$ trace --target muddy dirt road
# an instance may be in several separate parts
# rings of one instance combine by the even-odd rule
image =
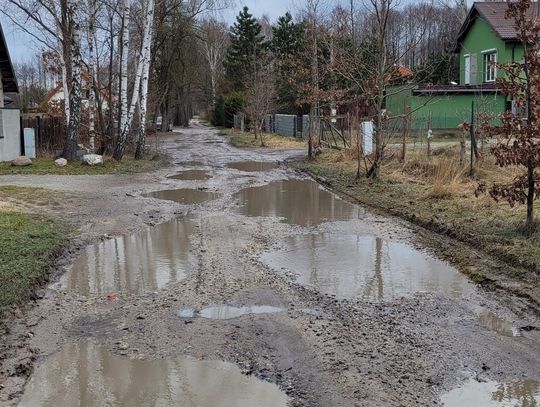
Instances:
[[[444,253],[431,250],[406,223],[377,215],[344,201],[288,168],[284,161],[298,155],[298,151],[237,150],[215,132],[194,121],[191,128],[172,135],[164,144],[175,165],[165,170],[136,176],[64,177],[2,177],[0,183],[43,187],[69,193],[60,207],[40,208],[54,216],[74,219],[80,234],[59,262],[55,279],[36,306],[28,307],[1,337],[0,404],[4,406],[311,406],[540,406],[540,321],[524,300],[477,286],[444,259]]]

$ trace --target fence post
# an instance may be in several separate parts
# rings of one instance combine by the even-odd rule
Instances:
[[[408,137],[409,125],[409,107],[407,103],[405,101],[405,104],[403,114],[403,127],[402,132],[403,130],[402,141],[402,150],[401,161],[405,163],[406,153],[406,146]]]
[[[427,154],[429,158],[431,155],[431,148],[432,128],[432,113],[433,112],[429,111],[428,122],[427,142]]]
[[[470,168],[470,175],[471,177],[475,175],[474,165],[475,149],[476,142],[475,138],[474,121],[474,100],[472,100],[471,103],[471,116],[470,135],[471,147]]]

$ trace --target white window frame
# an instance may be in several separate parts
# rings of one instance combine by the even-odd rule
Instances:
[[[495,82],[497,77],[497,49],[493,48],[493,49],[484,50],[481,52],[483,56],[484,72],[484,81],[487,83]],[[492,54],[494,57],[493,61],[488,61],[488,59]],[[488,62],[492,63],[491,67]]]
[[[471,79],[471,61],[470,54],[465,54],[464,57],[464,84],[466,85],[470,85]]]

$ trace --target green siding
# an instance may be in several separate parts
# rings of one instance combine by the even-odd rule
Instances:
[[[477,61],[477,67],[476,84],[480,84],[485,83],[485,77],[486,65],[485,67],[482,51],[494,49],[497,51],[497,63],[503,63],[512,62],[512,49],[514,49],[514,60],[519,62],[523,57],[523,49],[521,44],[511,43],[505,43],[491,28],[487,22],[478,16],[470,28],[461,46],[460,53],[460,84],[465,85],[465,67],[464,65],[465,55],[476,55]],[[501,71],[499,68],[497,76],[501,75]]]
[[[418,130],[427,129],[430,112],[431,116],[432,129],[456,129],[460,123],[471,121],[471,103],[474,99],[476,112],[488,113],[493,116],[497,115],[503,112],[505,107],[505,97],[501,95],[485,94],[487,95],[473,94],[462,94],[431,96],[427,95],[415,96],[412,95],[412,90],[410,86],[388,88],[387,92],[388,96],[386,102],[387,113],[391,117],[402,114],[406,102],[411,110],[410,127],[413,130]],[[401,128],[402,123],[402,119],[392,119],[394,127]]]

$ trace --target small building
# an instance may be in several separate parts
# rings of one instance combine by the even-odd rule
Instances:
[[[460,75],[459,82],[445,85],[427,86],[408,84],[392,87],[386,102],[386,107],[390,117],[402,114],[406,104],[412,113],[410,127],[414,129],[427,129],[430,120],[432,129],[456,129],[460,123],[471,121],[471,105],[474,100],[476,112],[488,114],[493,117],[511,108],[511,103],[501,92],[496,83],[496,79],[504,73],[495,64],[522,61],[524,53],[522,45],[518,40],[513,20],[505,18],[508,2],[476,2],[472,6],[458,36],[454,52],[459,54]],[[531,14],[538,9],[538,3],[533,2],[530,10]]]
[[[4,101],[6,100],[3,93],[18,93],[18,87],[15,74],[1,25],[0,26],[0,161],[6,161],[14,159],[21,154],[21,141],[20,118],[20,113],[19,109],[10,108],[5,106]]]
[[[37,112],[46,113],[53,115],[57,114],[59,115],[63,114],[63,107],[65,96],[62,83],[60,83],[50,90],[38,107]],[[83,109],[88,109],[90,93],[90,77],[87,70],[82,70],[81,74],[82,86],[82,105]],[[101,104],[103,110],[107,110],[111,103],[111,99],[106,88],[98,84],[99,101]]]

